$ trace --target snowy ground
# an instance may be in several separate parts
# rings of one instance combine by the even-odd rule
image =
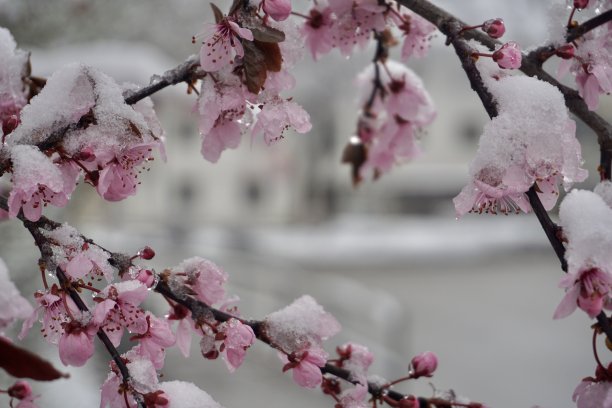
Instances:
[[[467,217],[458,222],[447,219],[390,218],[365,220],[348,216],[322,225],[232,230],[210,228],[185,236],[151,230],[139,236],[127,236],[86,225],[79,227],[110,248],[136,248],[147,242],[157,250],[156,268],[178,264],[185,257],[200,255],[213,259],[230,273],[230,292],[242,297],[241,309],[245,315],[258,318],[285,305],[303,293],[309,293],[338,318],[344,331],[329,343],[329,349],[350,339],[370,346],[378,358],[372,371],[389,379],[404,375],[410,356],[424,350],[436,351],[441,361],[433,383],[440,389],[453,388],[456,392],[499,408],[530,407],[537,404],[544,408],[572,407],[571,394],[581,378],[592,374],[589,320],[579,313],[559,322],[550,318],[563,293],[556,286],[561,276],[559,266],[534,218],[528,217]],[[293,385],[289,376],[280,374],[281,364],[274,351],[259,343],[247,357],[245,364],[235,375],[228,374],[222,361],[206,361],[200,358],[194,343],[192,358],[186,361],[171,351],[164,372],[165,378],[194,381],[225,406],[320,407],[333,406],[332,400]],[[38,386],[44,407],[96,406],[99,396],[92,391],[104,378],[105,355],[101,355],[96,364],[84,369],[71,369],[74,378],[56,385]],[[13,230],[5,224],[0,226],[0,254],[12,269],[35,269],[32,258],[27,236]],[[427,396],[432,392],[426,379],[397,389]],[[69,390],[80,403],[67,406],[61,395]],[[163,314],[163,301],[150,305]],[[21,282],[33,289],[39,282]]]

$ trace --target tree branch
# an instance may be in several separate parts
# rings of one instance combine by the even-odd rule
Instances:
[[[539,58],[536,54],[531,53],[523,56],[522,63],[520,70],[529,76],[534,76],[558,88],[565,98],[566,105],[571,112],[578,117],[597,134],[599,144],[604,148],[612,151],[612,125],[596,113],[589,110],[586,104],[577,91],[565,86],[543,70]],[[444,26],[454,21],[463,27],[469,26],[453,15],[425,0],[395,0],[400,4],[410,9],[435,25],[444,33]],[[475,40],[493,50],[502,44],[498,41],[493,39],[481,31],[475,30],[468,30],[463,33],[464,38]]]
[[[491,119],[497,115],[497,110],[493,97],[483,84],[482,79],[470,55],[469,46],[456,34],[466,25],[455,17],[424,0],[396,0],[401,4],[407,7],[436,25],[441,32],[447,36],[449,43],[453,45],[473,89],[479,97]],[[569,109],[578,116],[597,133],[602,153],[602,166],[609,175],[610,158],[612,154],[612,127],[602,118],[588,109],[582,98],[574,91],[560,84],[549,75],[536,63],[528,57],[524,58],[521,70],[529,76],[535,76],[554,85],[564,94],[566,103]],[[567,273],[567,263],[565,259],[565,248],[558,235],[559,227],[551,220],[538,197],[533,185],[527,193],[531,206],[561,263],[562,270]],[[474,30],[470,30],[465,33],[492,49],[499,43],[486,35]],[[612,342],[612,325],[603,310],[597,317],[597,321],[608,339]]]
[[[576,40],[580,37],[584,35],[588,32],[608,22],[612,21],[612,9],[584,22],[573,28],[569,29],[566,38],[566,42],[570,43]]]

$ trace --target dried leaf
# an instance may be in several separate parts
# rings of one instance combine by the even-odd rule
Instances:
[[[267,75],[267,71],[266,58],[264,54],[257,46],[255,42],[244,41],[243,44],[244,50],[243,63],[245,78],[245,83],[249,91],[255,94],[258,94],[265,82]]]
[[[213,11],[216,23],[218,24],[224,19],[224,15],[222,11],[213,3],[210,3],[210,5]]]
[[[228,15],[232,15],[233,14],[239,9],[244,2],[244,0],[234,0],[231,7],[229,12]]]
[[[265,42],[254,41],[256,47],[260,50],[264,57],[264,60],[267,71],[278,72],[281,70],[282,62],[282,55],[279,47],[277,43],[273,43]]]
[[[261,42],[270,43],[279,43],[285,41],[285,35],[282,31],[269,27],[260,25],[253,27],[248,27],[253,34],[254,39]]]
[[[351,173],[353,185],[356,186],[361,182],[360,169],[362,165],[366,162],[367,158],[367,150],[363,143],[355,143],[352,139],[345,147],[342,154],[341,162],[347,164],[351,165]]]
[[[17,378],[28,378],[39,381],[50,381],[62,378],[66,378],[70,375],[62,373],[56,369],[47,361],[35,354],[27,350],[20,348],[5,338],[0,337],[0,367],[4,369],[10,375]]]

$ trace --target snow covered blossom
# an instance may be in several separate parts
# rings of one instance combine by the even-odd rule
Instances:
[[[271,341],[281,350],[287,354],[296,353],[302,353],[307,349],[315,347],[322,348],[322,342],[338,333],[341,327],[335,318],[327,312],[311,296],[305,295],[297,299],[293,303],[278,311],[271,313],[265,318],[262,330]],[[315,352],[316,356],[321,353]]]
[[[21,209],[26,219],[36,221],[42,216],[42,210],[48,203],[58,207],[62,207],[66,205],[76,185],[76,178],[79,174],[69,171],[70,167],[59,166],[54,163],[35,146],[23,145],[18,145],[11,148],[11,159],[13,163],[13,186],[8,201],[10,218],[16,218]]]
[[[367,347],[354,343],[347,343],[336,348],[336,350],[340,358],[337,363],[341,367],[351,371],[351,376],[362,384],[367,385],[367,371],[374,360],[374,356]]]
[[[228,65],[233,64],[235,56],[241,57],[244,56],[244,49],[241,43],[242,39],[249,41],[253,41],[253,33],[249,29],[241,27],[238,24],[232,17],[226,17],[215,24],[207,25],[203,31],[194,37],[194,43],[197,38],[202,38],[202,46],[200,50],[200,65],[203,70],[211,72],[216,72]]]
[[[221,302],[225,296],[225,290],[223,286],[229,277],[225,272],[213,262],[203,258],[197,257],[193,257],[184,261],[176,267],[172,269],[173,275],[173,279],[177,279],[191,288],[196,295],[197,299],[210,306]]]
[[[20,111],[27,102],[27,90],[23,82],[23,78],[27,76],[29,60],[29,54],[16,48],[15,40],[7,29],[0,27],[0,61],[2,61],[0,68],[0,130],[1,128],[0,136],[5,136],[13,131],[15,127],[19,124],[19,115]]]
[[[566,293],[554,314],[554,318],[563,318],[572,313],[576,308],[580,308],[592,318],[599,314],[605,308],[612,309],[612,255],[609,250],[612,240],[610,232],[612,228],[612,210],[598,194],[588,191],[576,190],[569,193],[563,201],[560,207],[560,223],[568,242],[566,246],[566,259],[568,263],[568,274],[561,279],[560,287],[566,289]]]
[[[368,390],[367,385],[358,384],[353,387],[343,392],[340,396],[338,405],[335,407],[342,408],[368,408],[369,406],[367,399],[368,395]],[[404,408],[403,404],[401,408]]]
[[[612,92],[612,38],[611,31],[604,27],[601,27],[586,34],[578,41],[578,45],[575,49],[573,55],[574,59],[564,59],[559,66],[559,75],[562,76],[569,71],[574,75],[579,94],[584,100],[590,110],[597,110],[599,106],[599,97],[600,95]]]
[[[583,181],[587,175],[587,171],[581,168],[582,161],[579,144],[575,136],[575,122],[569,118],[563,97],[555,87],[534,78],[519,76],[506,76],[484,59],[480,59],[476,64],[481,68],[486,85],[496,99],[499,113],[485,127],[479,142],[479,148],[470,168],[471,181],[454,200],[457,217],[469,212],[508,213],[523,211],[528,212],[531,208],[525,194],[532,185],[536,184],[538,194],[547,211],[554,206],[558,197],[558,186],[562,181],[566,190],[575,182]]]
[[[609,364],[606,370],[598,365],[595,377],[588,377],[583,379],[575,389],[572,398],[578,408],[591,408],[598,407],[607,408],[612,407],[612,364]]]

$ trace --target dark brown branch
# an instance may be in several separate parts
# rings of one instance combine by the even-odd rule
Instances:
[[[612,21],[612,9],[584,22],[573,28],[569,29],[566,38],[566,42],[570,43],[576,40],[590,31],[608,22]]]

